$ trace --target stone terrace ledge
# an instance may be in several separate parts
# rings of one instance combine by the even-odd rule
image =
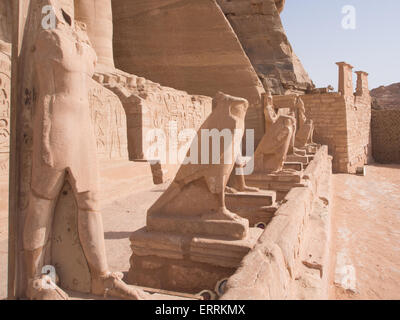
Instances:
[[[332,167],[332,158],[328,155],[327,147],[323,146],[317,153],[304,174],[309,182],[308,187],[293,188],[285,198],[283,203],[259,239],[257,244],[243,260],[241,265],[233,276],[229,278],[225,293],[220,299],[224,300],[249,299],[253,300],[278,299],[326,299],[328,294],[327,268],[329,264],[330,222],[329,208],[330,202],[330,186]]]

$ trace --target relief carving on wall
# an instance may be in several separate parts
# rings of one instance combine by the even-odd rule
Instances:
[[[0,55],[0,176],[8,174],[9,147],[10,125],[10,79],[11,69],[10,60],[6,58],[3,59]]]

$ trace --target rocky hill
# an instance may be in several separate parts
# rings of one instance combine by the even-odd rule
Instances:
[[[371,91],[371,95],[373,99],[373,109],[400,109],[400,83],[395,83],[387,86],[381,86],[372,90]]]

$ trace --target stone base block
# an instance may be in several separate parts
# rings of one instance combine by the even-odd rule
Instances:
[[[276,197],[276,192],[272,191],[267,191],[263,190],[258,192],[241,192],[233,194],[227,194],[225,199],[227,208],[231,211],[234,212],[240,216],[249,220],[250,226],[254,226],[258,223],[262,222],[268,224],[271,220],[278,207],[275,205]]]
[[[284,162],[283,170],[284,169],[290,169],[298,171],[302,171],[304,170],[304,166],[302,162]]]
[[[278,201],[282,200],[291,189],[295,187],[304,187],[306,184],[302,178],[304,172],[298,171],[288,173],[282,172],[277,174],[255,173],[246,177],[246,184],[251,187],[255,187],[259,188],[263,190],[271,190],[276,192],[276,200]]]
[[[300,162],[304,164],[304,165],[308,165],[311,160],[308,155],[300,155],[302,156],[294,155],[288,155],[286,159],[287,162]]]
[[[224,237],[233,240],[238,240],[246,238],[249,224],[245,219],[238,218],[238,221],[220,220],[209,220],[199,217],[184,217],[180,216],[158,215],[155,214],[147,217],[147,229],[150,231],[167,232],[191,235],[207,235],[213,237]]]
[[[206,289],[213,291],[217,282],[232,275],[239,266],[243,258],[255,245],[263,230],[256,228],[250,228],[249,235],[243,240],[230,241],[222,238],[218,239],[212,239],[168,233],[149,231],[144,228],[132,233],[131,240],[132,255],[130,259],[130,269],[128,275],[128,282],[135,285],[179,292],[196,293]]]

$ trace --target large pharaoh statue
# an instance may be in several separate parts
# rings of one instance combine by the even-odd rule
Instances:
[[[88,81],[92,77],[96,63],[96,55],[87,37],[84,25],[74,20],[74,0],[35,0],[31,1],[27,24],[29,40],[27,52],[31,52],[33,59],[25,60],[26,72],[32,72],[31,81],[34,87],[33,143],[31,191],[25,222],[23,239],[25,259],[25,269],[28,282],[26,292],[27,297],[31,299],[64,299],[68,296],[52,282],[49,286],[44,280],[49,281],[41,273],[43,265],[49,262],[45,251],[48,246],[56,201],[62,187],[67,180],[72,187],[78,208],[78,224],[79,238],[91,273],[92,293],[98,295],[107,295],[127,299],[141,299],[146,295],[137,289],[127,285],[121,280],[122,274],[110,272],[107,263],[102,218],[99,210],[98,193],[98,171],[96,153],[96,144],[90,118],[88,95]],[[42,28],[39,17],[43,17],[40,9],[51,5],[56,24],[47,29]]]
[[[273,98],[270,91],[262,95],[262,101],[266,123],[266,131],[255,152],[255,172],[270,173],[277,173],[282,172],[285,159],[288,153],[294,151],[294,141],[296,130],[296,120],[293,116],[277,115],[273,108]]]

